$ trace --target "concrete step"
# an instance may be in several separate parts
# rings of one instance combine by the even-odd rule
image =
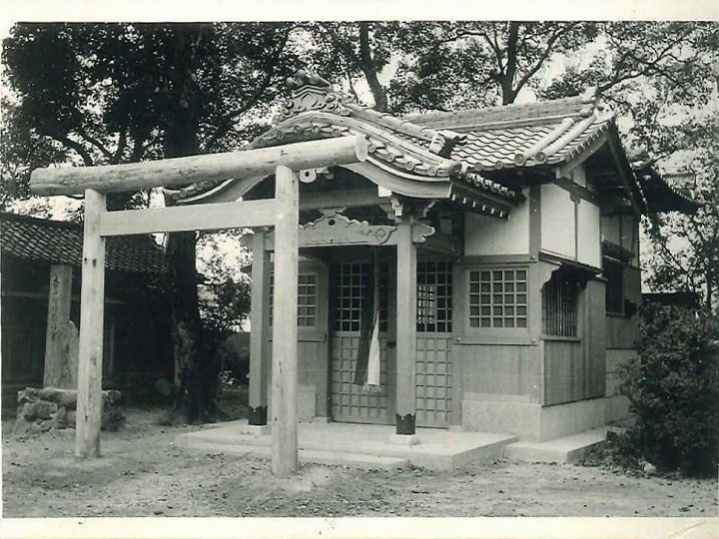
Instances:
[[[298,449],[298,458],[301,463],[309,463],[333,466],[345,466],[367,470],[392,470],[409,466],[409,460],[405,458],[390,457],[333,451],[325,451],[305,449]],[[259,445],[225,444],[219,445],[215,443],[186,438],[179,444],[182,449],[190,451],[213,454],[220,453],[232,455],[249,455],[270,458],[272,449],[268,446]]]
[[[346,466],[368,470],[391,470],[399,468],[405,468],[409,466],[409,460],[405,458],[380,456],[354,453],[331,451],[322,451],[306,449],[299,449],[298,454],[300,462],[304,462],[327,465],[335,465]]]
[[[607,428],[603,427],[578,434],[542,442],[519,441],[507,445],[504,450],[504,458],[531,462],[541,462],[574,463],[578,461],[590,450],[605,441]]]

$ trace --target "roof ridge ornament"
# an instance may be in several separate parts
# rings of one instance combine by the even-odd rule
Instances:
[[[291,90],[292,97],[284,103],[279,115],[275,120],[276,124],[302,113],[314,110],[333,113],[342,116],[349,116],[352,112],[344,106],[346,97],[333,90],[331,84],[326,79],[314,74],[310,74],[304,70],[298,70],[294,76],[286,79],[286,87]]]
[[[582,118],[588,118],[595,110],[600,111],[604,110],[604,105],[600,101],[599,91],[597,86],[590,86],[580,95],[581,103],[583,105],[579,113]]]

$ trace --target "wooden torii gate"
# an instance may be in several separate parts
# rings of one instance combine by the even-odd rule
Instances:
[[[367,158],[368,144],[365,138],[357,136],[291,144],[284,146],[139,163],[95,167],[49,168],[35,170],[31,175],[30,187],[37,195],[85,195],[85,203],[76,425],[76,457],[91,458],[100,456],[100,435],[102,404],[103,320],[105,263],[105,238],[109,236],[247,227],[275,227],[275,278],[271,404],[272,472],[276,475],[287,475],[297,469],[297,306],[299,203],[298,171],[363,162]],[[273,174],[276,178],[275,199],[111,212],[106,211],[106,193],[184,185],[209,180],[239,179]]]

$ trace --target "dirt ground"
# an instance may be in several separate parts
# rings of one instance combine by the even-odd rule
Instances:
[[[176,435],[199,427],[157,427],[158,410],[127,410],[127,426],[118,433],[102,433],[102,458],[81,462],[74,459],[74,431],[68,429],[25,440],[11,438],[12,421],[3,422],[2,461],[3,517],[198,516],[314,516],[318,517],[363,516],[680,516],[704,517],[717,515],[717,481],[630,476],[600,468],[512,462],[504,460],[471,466],[451,473],[412,469],[388,471],[365,471],[342,467],[304,465],[294,477],[282,479],[271,476],[269,460],[261,458],[185,452],[174,445]]]

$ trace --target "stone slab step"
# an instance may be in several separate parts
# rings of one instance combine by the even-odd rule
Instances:
[[[342,452],[299,449],[298,455],[301,462],[308,462],[317,464],[346,466],[370,470],[391,470],[399,468],[405,468],[409,466],[409,460],[405,458],[381,456]]]
[[[332,451],[325,451],[305,449],[298,449],[298,457],[300,462],[335,466],[345,466],[369,470],[392,470],[409,466],[409,460],[405,458],[390,457]],[[261,445],[225,444],[218,446],[218,444],[185,438],[179,446],[186,450],[215,454],[220,453],[234,455],[250,455],[271,458],[271,447]]]
[[[542,442],[535,442],[521,441],[509,444],[504,448],[504,457],[506,458],[530,462],[544,462],[573,463],[577,462],[589,451],[605,441],[607,429],[603,427],[578,434]]]

